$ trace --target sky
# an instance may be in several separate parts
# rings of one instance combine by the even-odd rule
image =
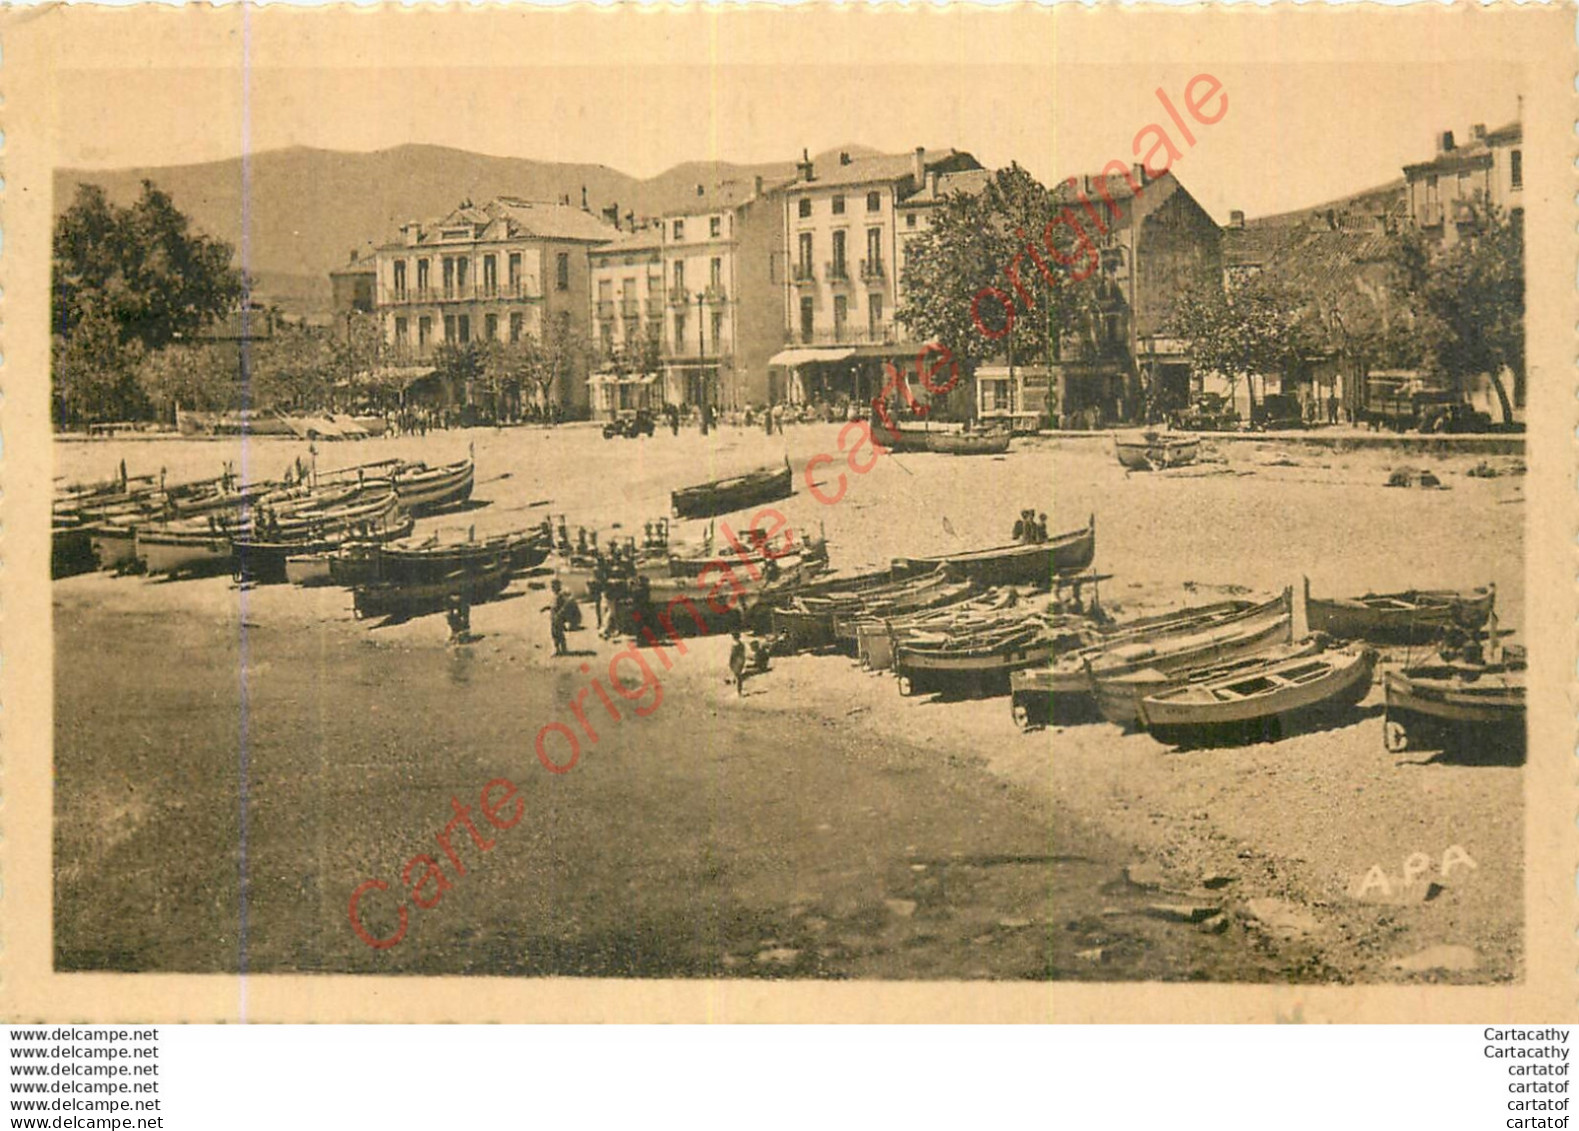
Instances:
[[[191,163],[291,145],[366,151],[420,141],[505,156],[604,164],[644,178],[684,161],[768,162],[855,144],[890,152],[950,146],[969,151],[990,168],[1017,161],[1046,182],[1133,158],[1133,140],[1149,122],[1166,125],[1184,152],[1173,170],[1219,222],[1234,208],[1254,216],[1308,206],[1398,178],[1403,164],[1428,158],[1441,129],[1465,138],[1474,122],[1494,127],[1518,117],[1523,71],[1519,65],[1370,59],[1269,62],[1237,43],[1215,55],[1210,44],[1158,52],[1175,58],[1084,61],[1091,51],[1010,52],[1010,59],[981,61],[984,51],[920,52],[912,61],[890,43],[872,59],[854,51],[785,49],[779,60],[752,50],[684,49],[658,42],[650,54],[672,56],[656,64],[619,37],[607,50],[548,49],[539,63],[519,62],[529,51],[464,54],[434,50],[451,64],[440,66],[407,48],[355,50],[328,66],[309,52],[257,51],[254,66],[238,66],[243,52],[165,51],[129,68],[112,60],[74,74],[68,62],[53,96],[56,163],[89,168]],[[1229,102],[1220,123],[1196,127],[1193,147],[1180,140],[1157,95],[1159,87],[1182,111],[1185,87],[1199,73],[1219,80]]]

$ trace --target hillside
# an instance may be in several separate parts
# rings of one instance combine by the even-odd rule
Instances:
[[[794,176],[794,160],[762,165],[686,162],[645,181],[603,165],[574,164],[489,156],[432,145],[408,145],[369,153],[351,153],[298,147],[256,154],[249,159],[250,191],[243,200],[243,163],[241,158],[191,165],[109,170],[57,169],[54,179],[56,213],[69,206],[79,182],[98,183],[115,203],[130,203],[139,193],[142,179],[153,180],[198,227],[234,245],[265,299],[293,313],[322,313],[329,299],[328,270],[346,261],[351,249],[390,237],[401,222],[444,214],[466,197],[478,201],[505,194],[546,201],[565,196],[579,203],[584,186],[592,210],[618,203],[621,212],[651,215],[683,206],[699,184],[764,175],[768,179]],[[836,151],[818,157],[819,162],[838,159]],[[243,246],[242,226],[245,213],[248,238]]]

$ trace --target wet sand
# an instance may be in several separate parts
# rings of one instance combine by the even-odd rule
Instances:
[[[516,582],[506,600],[473,609],[474,644],[449,647],[442,616],[388,626],[352,620],[348,593],[92,575],[56,582],[56,962],[67,969],[382,971],[615,975],[1276,980],[1498,980],[1518,975],[1522,775],[1516,767],[1428,764],[1384,752],[1374,705],[1341,728],[1241,749],[1178,754],[1102,723],[1019,734],[1003,699],[947,703],[898,697],[891,681],[835,656],[786,657],[738,699],[724,681],[727,640],[698,641],[661,676],[664,699],[647,719],[587,712],[600,735],[568,774],[548,774],[531,744],[618,651],[584,631],[572,646],[597,654],[555,661],[548,646],[542,578]],[[894,456],[849,484],[840,504],[824,507],[804,490],[779,506],[795,525],[826,527],[837,567],[1002,541],[1013,511],[1036,502],[1065,528],[1096,512],[1103,602],[1119,613],[1223,593],[1213,585],[1272,592],[1308,573],[1316,593],[1496,583],[1505,628],[1523,615],[1520,478],[1513,458],[1487,459],[1507,476],[1469,479],[1476,457],[1413,459],[1400,453],[1284,451],[1275,443],[1222,445],[1225,462],[1167,476],[1125,476],[1098,438],[1023,441],[1006,459]],[[807,425],[770,441],[755,430],[607,442],[587,428],[443,433],[322,449],[320,466],[419,453],[433,463],[477,446],[481,508],[421,524],[507,529],[552,513],[628,529],[665,512],[669,489],[712,475],[837,449],[837,428]],[[388,950],[371,950],[350,931],[345,904],[357,884],[379,876],[400,890],[400,867],[450,821],[452,795],[475,808],[480,787],[501,776],[520,787],[526,815],[485,853],[464,845],[465,875]],[[172,479],[210,472],[232,444],[170,442],[57,444],[57,474],[72,478],[169,467]],[[1467,853],[1428,902],[1385,905],[1351,899],[1344,888],[1374,863],[1394,874],[1414,852],[1439,861],[1451,845]],[[1473,969],[1402,972],[1392,962],[1438,944],[1470,948]],[[247,450],[247,464],[277,475],[306,445],[263,440]],[[1394,465],[1432,466],[1451,490],[1383,488]],[[1206,930],[1161,916],[1157,904],[1223,909]],[[392,932],[394,899],[367,902],[369,930]]]

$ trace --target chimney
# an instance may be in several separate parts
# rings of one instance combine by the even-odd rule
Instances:
[[[848,151],[841,151],[839,155],[839,162],[841,166],[847,166],[851,163],[851,158]]]
[[[1134,184],[1144,187],[1148,184],[1150,180],[1144,163],[1136,162],[1131,167],[1131,178]]]
[[[697,197],[701,197],[704,196],[704,185],[698,182],[695,186],[695,192]]]
[[[635,229],[635,219],[633,211],[627,210],[625,215],[626,223],[626,229],[634,231]]]
[[[759,174],[754,177],[754,194],[758,196],[762,195],[764,182],[762,175]]]
[[[1231,210],[1230,214],[1228,227],[1233,230],[1242,230],[1245,226],[1245,213],[1241,210]]]
[[[927,182],[929,190],[931,196],[936,197],[938,192],[938,186],[940,178],[939,172],[935,169],[929,171],[927,175]]]
[[[1439,134],[1437,147],[1438,153],[1444,154],[1453,151],[1455,147],[1454,135],[1452,131],[1444,131]]]
[[[797,164],[797,180],[807,182],[814,180],[814,166],[809,156],[809,151],[803,148],[802,158]]]
[[[588,200],[588,193],[586,185],[581,185],[581,207],[583,211],[589,211]]]
[[[1487,136],[1487,130],[1484,122],[1473,125],[1472,129],[1473,141],[1480,143],[1485,143]]]
[[[403,229],[406,246],[417,246],[420,236],[420,225],[418,221],[414,219],[407,222]]]
[[[919,186],[925,179],[925,147],[917,146],[914,151],[912,172],[915,183]]]
[[[358,260],[358,250],[354,247],[349,251],[348,264],[355,265]]]
[[[620,230],[620,213],[616,202],[602,210],[602,215],[616,230]]]

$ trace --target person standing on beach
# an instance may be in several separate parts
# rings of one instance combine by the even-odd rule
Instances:
[[[745,680],[748,661],[748,654],[746,646],[742,639],[740,632],[736,630],[732,634],[733,641],[729,658],[729,666],[737,692],[737,696],[743,696],[743,688]]]
[[[594,605],[597,624],[600,633],[603,626],[603,595],[609,583],[609,567],[605,555],[600,550],[595,557],[590,578],[587,585],[587,592]]]
[[[566,632],[570,601],[559,580],[555,578],[551,583],[551,590],[553,594],[553,602],[549,609],[551,617],[550,626],[555,656],[562,656],[568,651]]]

